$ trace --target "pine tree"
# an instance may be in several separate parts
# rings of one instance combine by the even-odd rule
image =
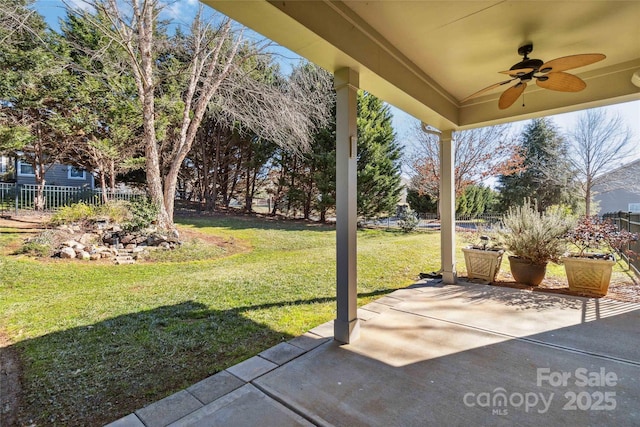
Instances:
[[[398,202],[401,189],[400,165],[401,147],[398,143],[391,124],[392,116],[388,107],[381,100],[370,94],[363,92],[358,93],[358,116],[357,120],[358,132],[358,171],[357,175],[358,209],[358,214],[365,217],[374,217],[382,213],[394,211]]]
[[[573,178],[567,155],[567,144],[560,134],[552,120],[547,118],[539,118],[531,121],[524,130],[521,136],[521,148],[524,161],[522,171],[511,175],[503,175],[499,176],[501,206],[501,210],[507,210],[509,206],[520,205],[526,197],[537,199],[539,208],[543,210],[550,206],[560,204],[572,204],[576,201],[571,191]]]
[[[38,186],[34,204],[36,210],[44,209],[45,201],[44,196],[45,172],[70,148],[68,143],[73,127],[74,116],[69,94],[74,92],[75,80],[64,57],[68,54],[64,41],[55,33],[49,30],[42,16],[16,4],[16,12],[24,18],[18,18],[20,24],[14,23],[14,29],[0,28],[0,35],[6,43],[0,51],[0,151],[20,156],[24,160],[31,164]]]

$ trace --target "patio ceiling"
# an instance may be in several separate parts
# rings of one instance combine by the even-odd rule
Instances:
[[[360,87],[427,123],[441,129],[465,129],[640,99],[640,88],[631,82],[634,73],[640,73],[640,1],[435,1],[245,1],[203,0],[203,2],[315,63],[332,72],[345,67],[354,69],[360,76]],[[522,98],[505,110],[498,109],[498,98],[507,85],[464,103],[459,102],[469,95],[489,85],[506,80],[506,76],[500,73],[521,60],[516,49],[526,42],[533,42],[534,50],[529,56],[547,61],[560,57],[584,53],[604,53],[608,58],[597,63],[568,71],[587,81],[587,88],[577,93],[555,92],[529,84]]]

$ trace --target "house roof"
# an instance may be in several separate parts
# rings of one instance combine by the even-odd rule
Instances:
[[[631,82],[635,72],[640,81],[640,5],[639,1],[470,1],[247,1],[203,0],[203,2],[332,72],[347,66],[359,72],[361,87],[428,124],[441,129],[464,129],[560,113],[640,99],[640,88]],[[516,50],[527,42],[533,42],[533,52],[528,56],[546,61],[560,57],[585,53],[604,53],[606,60],[568,71],[587,82],[586,89],[573,93],[550,91],[530,83],[522,98],[508,108],[501,111],[496,104],[506,85],[463,103],[462,99],[483,88],[509,78],[500,73],[523,59]]]

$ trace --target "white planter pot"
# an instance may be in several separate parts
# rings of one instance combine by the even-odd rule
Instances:
[[[564,265],[570,290],[581,292],[586,292],[603,296],[607,294],[613,267],[616,261],[603,259],[595,259],[583,257],[568,256],[560,259]]]
[[[491,282],[495,281],[495,278],[500,269],[504,250],[495,251],[491,250],[485,250],[469,248],[462,248],[464,255],[468,278],[471,279],[481,279]]]

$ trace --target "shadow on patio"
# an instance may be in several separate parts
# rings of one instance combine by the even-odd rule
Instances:
[[[303,336],[277,346],[171,397],[142,409],[113,424],[135,426],[168,425],[335,425],[346,426],[479,425],[639,425],[640,413],[635,409],[640,393],[640,353],[637,347],[637,328],[640,318],[640,305],[613,301],[550,295],[474,284],[448,285],[430,283],[396,291],[358,310],[363,325],[361,339],[353,344],[341,346],[329,339],[332,333],[331,323],[321,325]],[[197,398],[205,390],[218,390],[227,387],[209,400]],[[180,401],[192,402],[191,409],[185,409]]]

